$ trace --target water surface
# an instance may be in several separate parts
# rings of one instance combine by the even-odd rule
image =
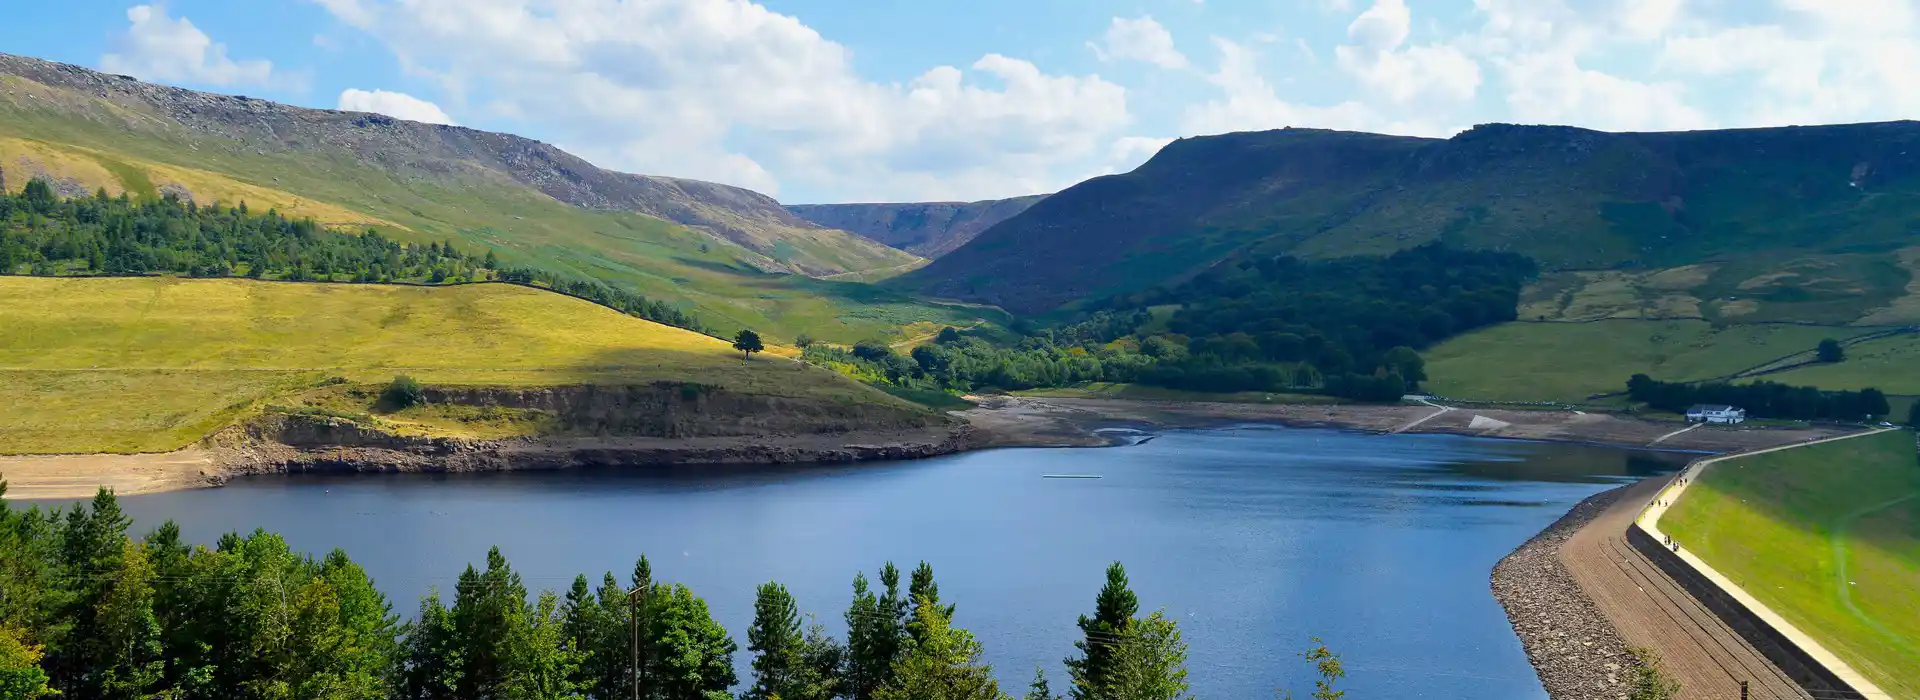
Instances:
[[[1370,435],[1314,430],[1242,427],[1168,433],[1141,445],[1108,449],[1006,449],[917,461],[838,467],[676,469],[503,474],[264,477],[237,481],[223,488],[128,497],[123,502],[141,532],[171,517],[196,541],[210,543],[223,532],[266,527],[314,554],[344,546],[406,615],[430,585],[449,591],[459,570],[498,544],[531,588],[565,589],[575,573],[627,575],[639,553],[651,556],[657,578],[688,583],[743,645],[736,658],[746,679],[745,634],[756,584],[775,579],[792,588],[802,605],[839,634],[853,574],[892,559],[908,570],[922,558],[933,564],[944,600],[958,604],[956,623],[977,633],[1006,688],[1019,696],[1039,664],[1060,688],[1067,686],[1060,660],[1072,653],[1076,615],[1089,613],[1108,561],[1124,561],[1145,612],[1160,607],[1179,620],[1190,650],[1192,688],[1204,698],[1271,698],[1276,687],[1306,688],[1309,668],[1296,656],[1313,635],[1323,638],[1346,659],[1354,698],[1545,698],[1488,585],[1491,565],[1581,499],[1629,478],[1676,468],[1683,457],[1590,447],[1424,435]],[[1044,479],[1044,474],[1100,474],[1102,479]]]

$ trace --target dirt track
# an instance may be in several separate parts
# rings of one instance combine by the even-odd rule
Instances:
[[[1749,681],[1752,700],[1802,700],[1811,698],[1764,657],[1627,543],[1626,531],[1639,511],[1668,480],[1664,478],[1649,478],[1635,485],[1563,545],[1558,556],[1579,585],[1630,646],[1652,649],[1660,656],[1668,673],[1682,683],[1681,700],[1737,700],[1740,696],[1739,681]]]

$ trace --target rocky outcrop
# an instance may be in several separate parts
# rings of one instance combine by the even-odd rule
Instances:
[[[500,388],[480,387],[428,388],[425,393],[427,402],[533,410],[555,415],[562,430],[568,435],[678,438],[724,436],[737,437],[852,433],[864,431],[896,431],[933,427],[947,422],[938,415],[876,403],[835,402],[758,394],[744,394],[695,383],[659,383],[633,386],[578,386],[539,388]]]
[[[483,440],[399,435],[342,418],[302,415],[269,415],[222,432],[207,441],[222,468],[209,478],[216,484],[232,476],[255,474],[344,472],[422,472],[445,473],[520,470],[553,470],[587,466],[627,466],[825,463],[915,459],[960,452],[974,446],[974,432],[964,424],[912,430],[870,430],[838,435],[726,436],[691,438],[601,437],[550,437]]]
[[[1591,496],[1498,563],[1492,573],[1491,583],[1494,596],[1502,605],[1545,689],[1553,700],[1612,700],[1626,696],[1630,674],[1639,663],[1615,628],[1594,605],[1555,554],[1570,536],[1620,498],[1626,486]]]

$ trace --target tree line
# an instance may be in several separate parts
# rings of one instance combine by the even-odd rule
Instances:
[[[641,318],[711,334],[697,319],[667,303],[615,288],[598,281],[565,276],[541,269],[505,267],[492,249],[482,254],[457,249],[451,241],[410,243],[393,240],[372,229],[351,235],[319,225],[310,219],[291,219],[275,211],[253,212],[244,201],[235,206],[203,205],[168,194],[158,199],[136,200],[125,194],[111,198],[103,188],[91,196],[60,198],[44,180],[34,179],[19,194],[0,193],[0,274],[55,276],[171,274],[195,277],[232,277],[292,281],[439,284],[494,280],[552,288]]]
[[[1093,381],[1132,382],[1199,391],[1302,391],[1373,401],[1395,401],[1427,378],[1419,350],[1457,334],[1515,318],[1520,288],[1537,271],[1532,260],[1510,253],[1458,250],[1433,243],[1387,255],[1311,261],[1279,256],[1220,266],[1179,285],[1111,297],[1090,305],[1091,311],[1075,322],[1030,329],[1011,341],[943,330],[935,341],[901,356],[881,341],[866,341],[848,349],[822,346],[808,351],[809,358],[865,379],[914,388],[1018,390]]]
[[[648,559],[640,557],[625,584],[607,571],[596,588],[581,574],[562,595],[548,589],[533,596],[497,547],[488,552],[483,569],[470,565],[459,575],[450,605],[436,590],[423,597],[413,620],[402,620],[365,572],[339,549],[317,559],[293,551],[279,535],[228,533],[213,547],[188,545],[172,521],[137,539],[113,495],[103,488],[93,500],[67,509],[11,509],[0,499],[0,697],[125,700],[268,699],[544,700],[577,699],[721,700],[734,698],[736,643],[689,587],[657,580]],[[1007,700],[974,635],[953,625],[957,605],[942,600],[931,566],[923,562],[908,575],[889,562],[877,571],[877,586],[862,573],[854,576],[843,641],[801,613],[790,591],[773,581],[759,587],[747,639],[752,671],[739,698],[756,700]],[[1082,637],[1067,662],[1067,693],[1055,696],[1043,671],[1037,670],[1026,700],[1169,700],[1189,697],[1185,646],[1175,621],[1158,611],[1143,616],[1120,563],[1110,566],[1091,613],[1077,620]],[[1314,698],[1339,698],[1340,659],[1317,642],[1305,655],[1320,675]]]
[[[1749,384],[1662,382],[1643,374],[1635,374],[1627,383],[1630,398],[1657,410],[1682,413],[1695,404],[1728,405],[1744,409],[1750,417],[1804,420],[1860,421],[1873,417],[1888,415],[1891,411],[1886,395],[1878,389],[1868,388],[1857,391],[1826,391],[1810,386],[1796,386],[1764,381]]]

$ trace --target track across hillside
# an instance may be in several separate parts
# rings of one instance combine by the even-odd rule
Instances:
[[[1577,582],[1630,645],[1656,651],[1669,674],[1682,683],[1681,700],[1738,700],[1741,680],[1748,681],[1752,700],[1824,700],[1807,694],[1747,642],[1626,542],[1626,531],[1639,511],[1668,481],[1667,477],[1643,480],[1565,543],[1558,554]]]

